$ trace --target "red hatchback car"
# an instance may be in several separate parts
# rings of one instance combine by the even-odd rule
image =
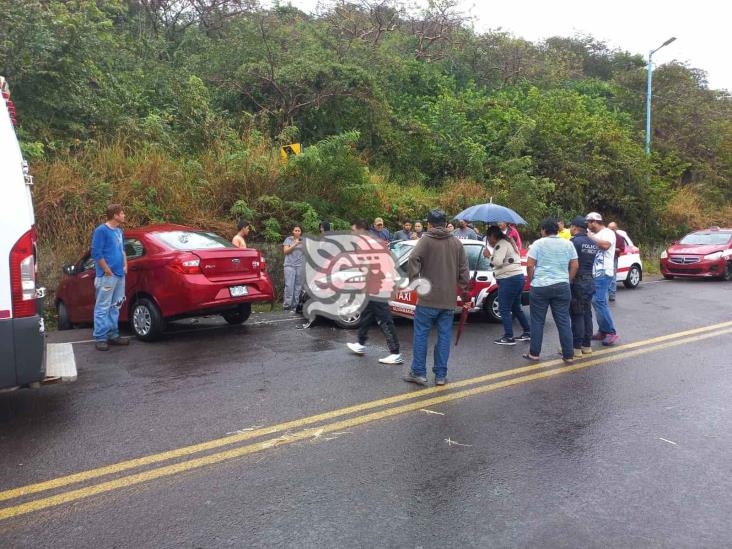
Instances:
[[[138,338],[148,341],[156,339],[164,331],[167,320],[220,313],[229,324],[242,324],[250,315],[252,302],[272,302],[275,296],[264,258],[257,249],[238,249],[227,240],[213,233],[179,225],[161,224],[126,231],[124,244],[128,262],[128,272],[126,278],[126,301],[120,312],[120,321],[129,321],[132,330]],[[60,329],[69,329],[76,323],[92,323],[95,300],[95,262],[88,251],[77,263],[63,267],[65,275],[57,290],[56,299]]]
[[[674,243],[661,254],[660,265],[662,275],[669,280],[675,277],[697,277],[708,278],[712,277],[727,280],[732,280],[732,229],[714,227],[693,232],[687,235],[678,242]]]

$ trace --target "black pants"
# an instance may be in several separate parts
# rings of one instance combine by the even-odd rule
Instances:
[[[591,276],[577,276],[572,285],[572,298],[570,308],[570,312],[573,337],[573,348],[590,347],[593,328],[591,302],[595,291],[594,282]]]
[[[365,344],[368,338],[368,332],[374,322],[376,322],[384,334],[389,351],[393,354],[399,354],[399,343],[393,319],[387,303],[383,302],[370,300],[367,304],[362,314],[359,325],[358,332],[358,340],[361,345]]]

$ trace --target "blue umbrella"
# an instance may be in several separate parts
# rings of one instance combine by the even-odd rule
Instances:
[[[466,209],[455,216],[456,219],[468,221],[478,221],[486,223],[497,223],[502,222],[516,224],[528,224],[523,218],[512,209],[497,204],[489,203],[472,206]]]

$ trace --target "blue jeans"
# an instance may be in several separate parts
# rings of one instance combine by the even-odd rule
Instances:
[[[96,297],[94,312],[94,325],[93,336],[96,341],[105,341],[119,337],[119,328],[118,326],[120,309],[125,299],[125,278],[112,275],[106,275],[102,277],[96,277],[94,281]]]
[[[602,275],[594,279],[595,287],[595,293],[592,299],[592,304],[595,311],[599,331],[606,334],[615,334],[616,332],[610,311],[608,302],[609,288],[615,284],[615,277]]]
[[[434,348],[434,359],[433,372],[437,378],[447,378],[447,367],[450,350],[452,330],[452,326],[454,319],[454,309],[440,309],[416,305],[414,321],[413,356],[411,368],[414,375],[426,377],[426,359],[428,338],[433,325],[437,324],[437,341]]]
[[[543,334],[547,310],[551,307],[552,315],[558,331],[563,357],[568,359],[573,357],[573,339],[570,321],[570,312],[571,292],[569,283],[561,283],[543,287],[532,287],[530,291],[530,307],[531,329],[530,352],[532,356],[540,356],[543,340]]]
[[[513,318],[517,319],[521,325],[524,332],[530,332],[530,325],[522,309],[521,300],[525,279],[524,275],[520,274],[507,278],[498,280],[498,297],[499,309],[504,330],[504,336],[513,338]]]

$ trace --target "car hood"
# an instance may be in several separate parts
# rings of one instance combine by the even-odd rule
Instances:
[[[706,255],[725,250],[727,245],[692,245],[676,244],[668,247],[668,253],[676,255]]]

